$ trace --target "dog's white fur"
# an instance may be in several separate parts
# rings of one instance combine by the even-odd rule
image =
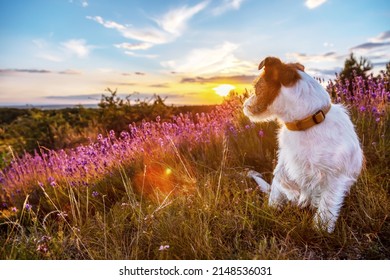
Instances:
[[[279,148],[277,165],[273,173],[274,177],[271,185],[265,182],[259,173],[252,171],[248,173],[259,185],[262,191],[269,193],[269,205],[279,206],[288,200],[300,206],[311,206],[317,209],[314,220],[317,226],[330,232],[334,230],[337,218],[345,196],[353,185],[361,171],[363,163],[363,155],[358,138],[353,125],[345,108],[341,105],[333,103],[323,122],[303,131],[291,131],[287,129],[284,123],[302,119],[313,114],[331,102],[329,95],[321,85],[306,73],[297,69],[300,79],[293,85],[289,87],[282,86],[277,96],[264,112],[252,113],[254,106],[258,106],[261,101],[255,94],[244,102],[244,113],[254,122],[268,121],[276,118],[281,124],[278,136]]]

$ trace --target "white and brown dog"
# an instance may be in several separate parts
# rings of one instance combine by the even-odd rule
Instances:
[[[279,206],[288,200],[300,206],[311,206],[316,208],[315,222],[317,226],[330,232],[334,230],[336,221],[345,196],[353,185],[361,171],[363,162],[363,155],[358,138],[347,112],[343,106],[338,104],[332,104],[329,95],[319,83],[304,72],[304,68],[300,63],[290,64],[282,63],[278,58],[268,57],[259,64],[259,70],[264,69],[260,76],[255,82],[255,93],[244,102],[244,113],[254,122],[260,122],[277,119],[281,124],[281,128],[278,133],[279,148],[277,165],[273,173],[274,177],[271,186],[261,178],[261,174],[255,171],[251,171],[247,174],[256,181],[262,191],[269,193],[269,205]]]

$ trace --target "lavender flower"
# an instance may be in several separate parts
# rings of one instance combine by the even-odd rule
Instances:
[[[28,203],[25,204],[25,209],[26,211],[30,211],[32,209],[32,205],[31,205]]]

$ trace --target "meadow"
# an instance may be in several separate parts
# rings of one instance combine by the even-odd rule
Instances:
[[[278,127],[277,123],[253,124],[242,114],[242,104],[245,96],[233,94],[211,111],[180,113],[171,118],[153,117],[153,120],[126,124],[127,128],[120,132],[112,130],[89,138],[88,142],[64,149],[49,149],[40,145],[35,152],[16,155],[0,171],[0,259],[309,259],[390,259],[390,230],[389,109],[390,97],[388,75],[364,78],[359,76],[345,80],[339,77],[328,83],[327,89],[334,103],[343,103],[348,109],[359,136],[366,158],[365,168],[347,198],[333,234],[315,230],[312,223],[313,209],[300,209],[291,205],[279,210],[268,207],[267,198],[246,175],[248,169],[258,170],[270,183],[276,159],[277,145],[275,134]]]

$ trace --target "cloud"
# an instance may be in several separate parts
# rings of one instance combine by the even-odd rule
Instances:
[[[256,66],[250,62],[244,61],[239,59],[234,55],[234,51],[238,49],[239,45],[229,42],[224,42],[224,43],[213,48],[208,48],[194,49],[185,57],[178,60],[173,60],[165,61],[161,63],[162,66],[177,73],[188,73],[192,75],[198,75],[220,73],[240,73],[253,70]]]
[[[325,3],[328,0],[306,0],[305,2],[305,6],[310,9],[314,9]]]
[[[97,16],[94,17],[88,16],[86,18],[94,21],[100,24],[109,29],[114,29],[118,31],[125,38],[153,44],[163,44],[168,42],[172,40],[172,36],[169,34],[163,31],[153,27],[139,28],[135,28],[131,26],[127,25],[126,26],[112,21],[107,21],[102,18],[103,17]]]
[[[78,75],[83,74],[79,71],[74,70],[70,69],[66,69],[68,70],[60,71],[59,70],[58,74],[69,75]]]
[[[237,10],[241,7],[242,3],[246,0],[223,0],[223,3],[219,6],[213,9],[212,12],[215,15],[220,15],[230,10]]]
[[[86,41],[83,39],[72,39],[65,42],[61,43],[61,45],[64,49],[66,53],[67,52],[73,55],[75,55],[79,57],[79,58],[83,58],[88,56],[90,52],[91,46],[86,45]]]
[[[374,37],[370,38],[365,42],[361,44],[355,46],[350,49],[350,52],[354,52],[358,55],[364,56],[372,60],[381,60],[383,61],[376,61],[373,63],[380,64],[384,64],[383,60],[389,60],[390,60],[390,31],[386,31]]]
[[[0,73],[8,74],[17,73],[22,73],[39,74],[47,74],[52,73],[52,72],[48,70],[38,69],[0,69]]]
[[[58,74],[73,75],[77,75],[81,74],[81,72],[74,70],[69,69],[67,70],[55,72],[49,70],[43,69],[0,69],[0,74],[12,74],[19,73],[38,74]]]
[[[215,83],[222,84],[226,83],[243,84],[251,84],[253,81],[258,76],[252,75],[236,75],[232,76],[215,76],[207,78],[200,77],[190,78],[183,78],[180,83]]]
[[[35,56],[37,57],[48,61],[55,62],[62,62],[64,60],[63,57],[62,57],[58,55],[46,53],[39,53]]]
[[[376,48],[378,48],[386,46],[390,46],[390,30],[379,34],[378,36],[371,38],[370,38],[367,40],[369,41],[351,48],[351,50],[364,49],[370,50]]]
[[[126,43],[116,44],[114,45],[115,47],[120,49],[124,49],[125,51],[124,53],[129,56],[146,58],[150,58],[150,59],[158,57],[158,55],[150,54],[139,54],[132,51],[135,50],[146,50],[152,47],[154,45],[153,44],[145,42],[140,42],[142,43]]]
[[[322,76],[328,77],[328,76],[333,78],[334,77],[336,73],[340,73],[342,71],[342,67],[336,67],[332,68],[323,69],[319,68],[309,68],[308,71],[309,72],[315,76]]]
[[[150,58],[157,57],[154,55],[137,55],[132,51],[145,50],[159,44],[165,44],[174,41],[177,37],[181,36],[186,29],[189,21],[192,17],[204,9],[205,9],[209,2],[208,1],[204,1],[191,7],[184,6],[169,10],[166,14],[152,18],[151,18],[158,26],[135,27],[131,25],[126,25],[112,21],[103,19],[101,16],[87,16],[86,18],[94,21],[109,29],[113,29],[120,33],[125,38],[139,41],[139,43],[123,43],[114,45],[115,47],[126,50],[125,53],[131,56],[138,56]]]
[[[176,36],[180,36],[185,29],[186,29],[187,23],[194,15],[205,9],[208,4],[208,1],[204,1],[194,6],[190,7],[185,6],[170,10],[165,14],[161,17],[155,19],[156,23],[165,31]]]
[[[390,42],[384,42],[378,43],[372,42],[369,42],[358,45],[350,49],[353,50],[368,50],[380,47],[389,46],[390,46]]]
[[[390,30],[386,31],[381,33],[377,36],[369,39],[370,42],[377,43],[390,42]]]
[[[169,84],[163,83],[165,84],[155,84],[149,85],[149,87],[158,88],[169,88],[170,87]]]
[[[114,46],[117,48],[129,50],[144,50],[148,49],[153,46],[153,44],[144,42],[140,43],[127,43],[115,44]]]
[[[89,5],[87,1],[82,1],[81,3],[82,7],[86,8],[86,7],[90,6]]]
[[[316,55],[311,55],[303,53],[288,53],[286,54],[287,58],[292,59],[295,61],[302,63],[311,62],[317,63],[326,62],[338,61],[339,60],[346,57],[346,55],[340,55],[335,52],[327,52],[327,53]]]
[[[151,59],[159,57],[157,56],[159,55],[151,54],[140,54],[129,51],[125,51],[125,54],[129,56],[136,57],[147,58]]]

